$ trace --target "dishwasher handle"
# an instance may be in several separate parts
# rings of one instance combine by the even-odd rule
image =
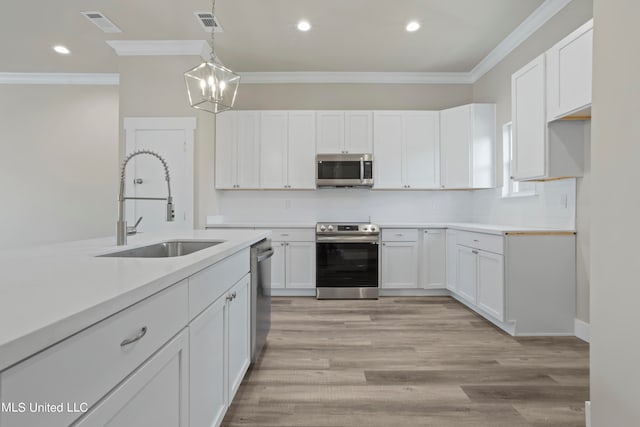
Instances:
[[[274,250],[271,248],[266,251],[260,253],[257,257],[257,261],[258,263],[262,262],[271,257],[274,255]]]

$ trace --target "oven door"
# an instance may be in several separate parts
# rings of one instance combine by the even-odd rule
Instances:
[[[379,282],[378,271],[378,256],[379,246],[377,241],[361,241],[329,240],[329,241],[316,241],[316,288],[348,288],[378,287]]]

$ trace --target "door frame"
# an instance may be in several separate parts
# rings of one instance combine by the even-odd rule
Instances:
[[[185,197],[186,204],[185,208],[187,225],[193,228],[195,219],[194,214],[194,196],[195,192],[194,179],[195,174],[194,165],[194,152],[196,121],[196,117],[125,117],[123,121],[123,126],[125,133],[125,156],[135,150],[135,133],[139,130],[180,130],[184,131],[185,139],[185,146],[186,166],[192,173],[185,173],[187,191]]]

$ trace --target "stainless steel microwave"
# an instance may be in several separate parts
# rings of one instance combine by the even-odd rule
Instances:
[[[369,187],[373,186],[373,158],[372,154],[320,154],[316,156],[316,187]]]

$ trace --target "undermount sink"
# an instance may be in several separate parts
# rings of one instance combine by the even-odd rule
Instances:
[[[167,241],[149,245],[101,255],[98,257],[114,257],[137,258],[162,258],[184,256],[225,242],[223,241]]]

